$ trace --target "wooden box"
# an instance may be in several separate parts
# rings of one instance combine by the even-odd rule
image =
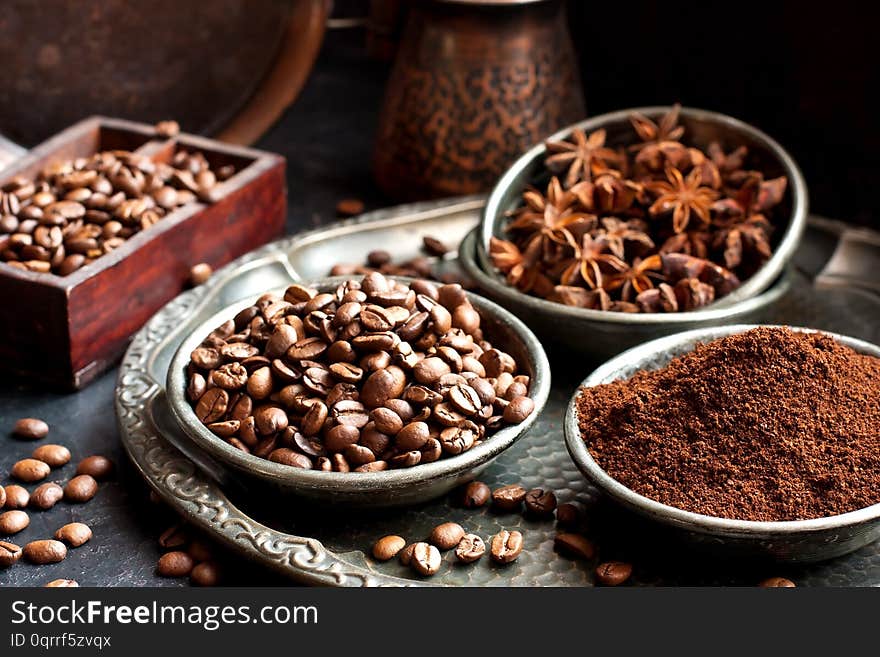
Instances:
[[[179,207],[156,224],[132,236],[123,245],[67,276],[23,271],[0,262],[0,368],[56,386],[79,389],[115,362],[124,350],[131,335],[164,304],[185,289],[192,264],[205,262],[216,268],[282,234],[286,216],[285,160],[281,156],[180,133],[174,140],[158,137],[153,126],[96,116],[75,125],[38,146],[0,172],[0,185],[19,175],[34,177],[47,165],[89,155],[102,150],[122,149],[143,153],[158,162],[168,162],[179,148],[201,151],[214,169],[232,163],[236,174],[213,188],[211,204],[195,203]]]

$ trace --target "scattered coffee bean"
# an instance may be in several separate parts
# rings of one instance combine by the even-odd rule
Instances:
[[[491,499],[491,490],[485,483],[478,481],[472,481],[465,486],[461,492],[461,504],[466,508],[472,509],[484,506]]]
[[[14,426],[13,433],[18,437],[30,440],[39,440],[45,438],[49,432],[49,427],[47,423],[42,420],[35,418],[22,418],[17,421]]]
[[[543,517],[552,515],[557,505],[557,500],[555,494],[551,491],[545,491],[542,489],[533,489],[526,494],[524,500],[526,512],[534,516]]]
[[[608,586],[617,586],[625,582],[631,576],[633,568],[631,564],[617,561],[603,563],[598,565],[595,571],[597,581],[603,585]]]
[[[11,510],[0,513],[0,535],[13,535],[25,529],[30,523],[30,518],[26,512],[19,510]]]
[[[491,538],[490,553],[493,560],[500,564],[507,564],[516,560],[522,552],[523,548],[523,535],[518,531],[511,531],[503,530]]]
[[[4,491],[6,496],[5,509],[23,509],[27,507],[29,503],[30,494],[24,487],[15,484],[5,486]]]
[[[165,530],[160,536],[158,542],[161,548],[165,550],[175,550],[180,549],[187,545],[189,541],[189,537],[183,524],[176,524]]]
[[[432,576],[438,572],[442,562],[442,558],[438,549],[434,546],[424,542],[419,542],[414,545],[410,564],[416,572],[424,576]]]
[[[199,286],[207,282],[213,274],[213,269],[208,263],[200,263],[191,267],[189,277],[189,281],[192,286]]]
[[[460,541],[465,534],[464,530],[458,523],[452,522],[447,522],[434,527],[427,541],[441,550],[449,550],[457,546]]]
[[[789,588],[796,587],[796,584],[792,581],[788,579],[780,577],[772,577],[762,581],[759,585],[762,588]]]
[[[493,507],[501,511],[507,512],[519,510],[527,492],[525,488],[517,484],[511,484],[499,488],[492,492]]]
[[[221,571],[217,563],[209,560],[198,564],[193,567],[190,576],[190,580],[193,585],[203,587],[211,587],[216,586],[220,583],[221,577]]]
[[[595,555],[595,549],[591,541],[580,535],[571,533],[558,533],[554,540],[554,547],[559,553],[569,557],[585,560],[591,560]]]
[[[338,216],[347,217],[354,216],[360,214],[364,211],[365,205],[360,199],[352,198],[345,199],[342,199],[336,203],[336,212]]]
[[[534,410],[534,402],[530,397],[523,396],[513,398],[503,410],[503,419],[510,424],[517,424],[525,420]]]
[[[94,497],[98,489],[98,485],[95,479],[90,475],[85,474],[76,476],[68,482],[64,488],[64,496],[67,501],[75,503],[83,503],[88,501]]]
[[[485,554],[486,548],[485,544],[482,538],[474,534],[465,534],[460,540],[455,550],[455,556],[460,562],[467,563],[471,563],[477,561]]]
[[[423,249],[428,255],[433,256],[441,257],[449,251],[448,247],[440,240],[430,236],[423,236]]]
[[[373,250],[367,254],[366,261],[369,267],[377,268],[387,264],[392,261],[392,256],[388,251],[382,250]]]
[[[73,522],[63,526],[56,531],[54,538],[64,542],[74,548],[79,547],[89,541],[92,537],[92,532],[90,528],[83,523],[77,522]]]
[[[34,541],[26,544],[23,549],[23,555],[25,559],[32,563],[39,565],[55,563],[59,562],[65,559],[67,555],[67,549],[64,544],[56,540],[47,539]]]
[[[62,588],[79,587],[79,584],[75,580],[69,579],[55,579],[46,584],[45,587],[54,588]]]
[[[187,553],[197,562],[203,562],[213,559],[213,550],[208,544],[203,541],[196,539],[191,542],[187,548]]]
[[[50,473],[50,468],[48,464],[33,458],[26,458],[17,462],[12,466],[10,474],[14,478],[27,483],[31,483],[39,481],[46,478]]]
[[[565,529],[583,529],[585,522],[584,515],[580,507],[573,503],[563,503],[558,506],[556,510],[556,519],[559,526]]]
[[[398,558],[400,563],[405,566],[409,566],[411,563],[416,543],[412,543],[405,546],[398,554]]]
[[[64,497],[64,492],[60,485],[50,482],[39,485],[30,496],[29,505],[33,508],[41,510],[47,510],[51,508]]]
[[[109,458],[98,455],[94,455],[85,458],[80,461],[76,470],[76,475],[89,475],[99,482],[108,479],[114,473],[114,464]]]
[[[6,502],[7,495],[6,492],[5,488],[6,487],[0,486],[0,509],[1,509],[5,506]]]
[[[379,539],[374,545],[372,549],[372,554],[375,559],[379,561],[387,561],[393,558],[405,548],[407,542],[402,537],[394,535],[390,535]]]
[[[61,445],[53,444],[45,444],[36,448],[32,454],[33,458],[44,462],[53,468],[58,468],[68,463],[71,459],[71,454],[68,448]]]
[[[0,541],[0,568],[6,568],[16,563],[20,558],[22,554],[22,548],[16,544],[6,541]]]
[[[181,551],[172,551],[166,553],[160,557],[157,567],[157,573],[159,576],[173,578],[189,576],[194,567],[194,562],[191,556],[185,552]]]

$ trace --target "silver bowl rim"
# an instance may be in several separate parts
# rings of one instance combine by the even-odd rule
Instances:
[[[475,279],[478,286],[497,298],[503,298],[513,303],[529,305],[539,304],[538,311],[559,313],[559,321],[615,321],[622,324],[636,324],[645,326],[685,324],[718,321],[737,315],[754,311],[774,303],[791,289],[792,275],[788,268],[784,268],[768,288],[752,296],[724,306],[714,304],[702,310],[671,313],[628,313],[590,310],[588,315],[581,309],[563,305],[521,293],[514,288],[503,283],[479,265],[475,252],[479,227],[475,227],[462,241],[459,251],[459,261],[467,274]],[[643,321],[633,321],[633,318],[643,318]],[[609,314],[618,317],[608,318]]]
[[[177,348],[170,364],[166,382],[166,396],[173,415],[179,426],[196,445],[210,455],[242,472],[292,488],[326,491],[374,493],[398,490],[438,479],[447,479],[472,470],[492,460],[526,434],[544,408],[550,392],[551,378],[550,365],[541,343],[528,327],[511,313],[484,297],[468,292],[467,296],[480,313],[510,326],[513,334],[521,343],[534,372],[530,382],[530,396],[535,404],[534,412],[522,423],[504,427],[482,443],[461,454],[408,468],[393,469],[372,473],[344,473],[307,470],[280,464],[240,451],[212,433],[199,421],[185,397],[186,381],[184,371],[191,353],[211,331],[243,309],[253,304],[254,295],[230,304],[193,329]],[[301,283],[320,289],[332,289],[351,277],[340,276],[323,278]],[[407,282],[414,279],[394,275],[395,280]],[[286,287],[267,291],[282,294]]]
[[[765,289],[778,277],[794,254],[805,232],[809,202],[806,182],[796,162],[780,144],[764,132],[738,119],[717,112],[682,106],[680,115],[699,120],[719,123],[733,130],[747,134],[755,141],[765,146],[779,161],[787,177],[792,201],[791,215],[782,238],[770,259],[754,274],[729,294],[703,309],[674,313],[616,313],[599,310],[576,308],[528,295],[508,286],[499,279],[499,284],[509,288],[514,296],[521,298],[538,312],[567,318],[626,324],[672,324],[681,321],[699,321],[706,314],[751,298]],[[630,115],[637,112],[649,117],[659,116],[669,111],[672,106],[646,106],[615,111],[590,118],[563,128],[528,150],[507,169],[490,193],[481,215],[476,250],[478,263],[485,272],[488,264],[488,243],[494,232],[495,218],[504,211],[501,207],[502,199],[515,184],[522,171],[546,153],[545,141],[564,139],[577,128],[590,132],[609,124],[628,120]],[[486,272],[490,276],[498,276],[493,272]]]
[[[650,341],[628,350],[609,360],[594,371],[577,387],[568,404],[564,420],[564,434],[566,446],[573,461],[586,478],[602,492],[630,509],[661,523],[700,533],[761,538],[771,535],[780,538],[796,534],[821,532],[841,529],[880,519],[880,503],[845,513],[821,518],[787,521],[751,521],[725,518],[695,513],[664,504],[637,493],[613,478],[595,462],[581,436],[578,424],[576,404],[581,388],[594,386],[620,377],[616,376],[624,367],[652,355],[680,347],[684,344],[708,341],[761,327],[780,327],[780,325],[739,325],[690,330]],[[807,333],[822,333],[860,353],[880,357],[880,346],[866,341],[831,332],[809,328],[787,326],[793,331]]]

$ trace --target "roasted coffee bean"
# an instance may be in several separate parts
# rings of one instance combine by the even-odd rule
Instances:
[[[45,444],[36,448],[32,453],[32,457],[47,464],[53,468],[57,468],[66,464],[70,461],[71,457],[70,451],[64,446],[53,444]]]
[[[256,347],[244,342],[232,342],[221,347],[220,352],[221,356],[228,361],[242,361],[248,358],[258,355],[259,351]]]
[[[64,499],[73,503],[83,503],[92,499],[98,490],[98,485],[95,479],[89,475],[85,474],[83,475],[78,475],[71,479],[64,487]]]
[[[47,423],[42,420],[35,418],[23,418],[16,421],[13,429],[13,433],[20,438],[31,440],[39,440],[46,437],[49,432],[49,427]]]
[[[460,493],[462,506],[472,509],[484,506],[491,499],[491,490],[485,483],[478,481],[473,481],[464,486]]]
[[[576,505],[572,503],[563,503],[558,506],[556,510],[556,521],[559,526],[566,529],[582,529],[585,523],[584,515],[581,509]]]
[[[252,452],[256,457],[268,459],[269,455],[275,450],[278,445],[278,440],[277,435],[271,435],[259,441],[257,445],[253,448]]]
[[[458,560],[463,563],[472,563],[480,559],[486,553],[486,546],[482,538],[474,534],[465,534],[458,543],[455,549],[455,555]]]
[[[223,438],[229,438],[234,436],[240,431],[241,422],[237,420],[227,420],[227,421],[211,423],[206,427],[214,434]]]
[[[373,451],[362,445],[355,444],[347,447],[344,453],[346,459],[351,466],[358,467],[375,461],[376,457]]]
[[[490,553],[493,560],[498,563],[503,564],[507,564],[516,560],[522,552],[523,548],[523,535],[518,531],[511,531],[503,530],[491,538]]]
[[[419,542],[414,545],[412,552],[410,563],[411,567],[418,573],[424,576],[432,576],[438,572],[442,563],[442,558],[438,549],[434,546],[424,542]]]
[[[369,421],[369,417],[363,404],[355,400],[342,400],[333,405],[331,414],[334,422],[341,425],[353,426],[359,429],[364,427]]]
[[[250,374],[247,380],[246,390],[249,396],[253,399],[259,401],[266,399],[271,395],[273,388],[273,381],[270,367],[261,367]]]
[[[157,574],[162,577],[176,578],[188,576],[193,569],[195,564],[191,556],[185,552],[181,551],[173,551],[165,554],[159,559],[157,567]]]
[[[402,537],[394,535],[390,535],[379,539],[372,547],[372,554],[375,559],[379,561],[387,561],[392,559],[400,553],[406,545],[406,541]]]
[[[0,535],[13,535],[25,529],[30,523],[30,518],[26,512],[19,510],[9,510],[0,514]]]
[[[36,459],[30,458],[19,460],[13,465],[10,472],[12,477],[26,483],[30,483],[42,480],[49,475],[50,471],[49,465]]]
[[[205,377],[199,373],[195,372],[190,375],[187,391],[187,398],[192,402],[197,402],[207,389],[207,383]]]
[[[447,522],[434,527],[427,541],[439,549],[443,551],[451,549],[457,546],[466,533],[459,523],[451,522]]]
[[[360,367],[366,372],[373,372],[388,368],[392,361],[391,356],[388,352],[382,351],[368,354],[360,360]]]
[[[421,360],[413,369],[413,373],[416,380],[425,385],[430,385],[437,381],[443,375],[451,372],[449,365],[441,359],[437,357],[431,357]]]
[[[475,435],[471,430],[462,428],[452,427],[443,429],[440,434],[439,439],[443,451],[448,454],[453,455],[460,454],[470,449],[475,443]]]
[[[213,274],[213,269],[208,263],[200,263],[191,267],[189,274],[189,281],[192,286],[199,286],[207,282]]]
[[[350,445],[357,443],[360,437],[360,432],[357,427],[345,425],[337,425],[332,428],[326,433],[325,440],[325,448],[331,452],[342,452]]]
[[[79,583],[72,579],[56,579],[47,583],[44,587],[51,588],[74,588],[79,587]]]
[[[255,422],[258,433],[264,436],[274,434],[285,429],[288,425],[288,417],[284,410],[276,406],[263,406],[255,410],[254,414]]]
[[[400,397],[405,388],[407,378],[405,373],[399,367],[391,366],[385,369],[373,372],[366,380],[361,390],[360,401],[369,408],[374,408],[385,405],[388,400]]]
[[[165,530],[160,536],[158,541],[161,548],[165,550],[174,550],[185,547],[189,541],[189,536],[182,524],[176,524]]]
[[[321,431],[328,417],[329,413],[328,409],[325,403],[321,401],[315,401],[310,407],[308,411],[303,418],[301,425],[301,431],[307,436],[315,436]]]
[[[208,544],[200,540],[197,539],[190,542],[189,546],[187,548],[187,552],[196,562],[207,561],[213,558],[213,551]]]
[[[194,566],[190,574],[190,581],[192,585],[203,587],[211,587],[216,586],[221,582],[222,576],[222,572],[217,563],[211,560],[206,560]]]
[[[449,390],[449,400],[458,411],[468,416],[476,414],[482,407],[482,403],[478,394],[475,389],[468,385],[457,385]]]
[[[225,416],[227,409],[229,400],[229,396],[227,392],[220,388],[211,388],[205,392],[199,400],[196,406],[195,411],[198,418],[202,423],[207,424],[221,420]]]
[[[420,449],[427,441],[430,436],[430,430],[427,424],[423,422],[412,422],[403,427],[395,436],[395,443],[399,449],[408,451]]]
[[[2,509],[5,505],[7,496],[6,491],[4,487],[0,486],[0,509]]]
[[[212,380],[215,385],[225,390],[230,391],[238,390],[245,386],[248,382],[248,371],[242,363],[238,362],[233,362],[222,366],[213,372],[212,376]]]
[[[16,544],[6,541],[0,541],[0,568],[6,568],[16,563],[20,558],[22,554],[22,548]]]
[[[428,255],[441,257],[446,254],[449,250],[447,246],[440,240],[430,236],[423,236],[423,248]]]
[[[459,413],[450,405],[442,401],[433,408],[432,418],[445,427],[461,427],[465,421],[465,417]]]
[[[311,459],[305,455],[288,448],[279,448],[272,451],[268,456],[268,460],[292,467],[307,469],[311,469],[313,466]]]
[[[403,428],[404,423],[400,416],[394,411],[387,407],[381,407],[375,409],[370,413],[369,417],[375,424],[376,429],[383,433],[390,435],[396,435]]]
[[[617,586],[623,583],[630,578],[633,569],[631,564],[617,561],[600,563],[595,570],[595,575],[598,582],[606,586]]]
[[[762,588],[789,588],[796,587],[796,584],[792,581],[788,579],[780,577],[772,577],[762,581],[759,585]]]
[[[4,488],[5,498],[5,509],[23,509],[27,507],[29,503],[30,493],[23,487],[16,484],[8,485]]]
[[[585,560],[591,560],[595,555],[595,549],[592,543],[587,539],[581,535],[570,533],[558,533],[554,540],[554,546],[557,551],[562,554],[570,557]]]
[[[83,523],[77,522],[73,522],[63,526],[56,531],[54,538],[65,543],[71,547],[75,548],[81,546],[87,542],[92,538],[92,532],[90,528]]]
[[[103,481],[110,478],[114,472],[114,464],[109,458],[98,455],[94,455],[85,458],[80,461],[76,470],[76,475],[88,475],[99,481]]]
[[[439,460],[443,453],[440,442],[435,438],[429,438],[426,442],[420,449],[420,463],[430,463]]]
[[[51,508],[64,497],[64,491],[58,484],[49,482],[42,484],[36,488],[30,497],[29,504],[32,508],[43,510],[47,510]]]
[[[517,424],[523,421],[530,416],[534,409],[534,402],[531,398],[523,396],[513,398],[503,411],[503,419],[510,424]]]
[[[526,495],[524,499],[526,512],[535,516],[548,516],[552,515],[557,505],[557,500],[555,494],[551,491],[545,491],[542,489],[532,489]]]
[[[388,462],[384,460],[378,460],[361,465],[353,469],[354,472],[365,473],[380,472],[386,470],[388,467]]]
[[[65,545],[59,541],[50,539],[48,540],[37,540],[26,544],[23,549],[23,557],[30,562],[39,565],[57,563],[65,559],[67,555],[67,549]]]
[[[507,512],[519,510],[528,490],[517,484],[512,484],[501,487],[492,492],[492,496],[493,506],[498,510]]]

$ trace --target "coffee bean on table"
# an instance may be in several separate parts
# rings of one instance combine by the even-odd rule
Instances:
[[[31,483],[39,481],[47,477],[50,473],[50,466],[42,461],[31,458],[25,458],[13,464],[10,474],[14,478],[27,483]]]
[[[509,404],[505,407],[502,415],[504,420],[511,424],[518,424],[525,420],[534,411],[534,402],[530,397],[520,396],[511,400]]]
[[[109,478],[113,474],[114,468],[114,464],[109,458],[98,455],[92,455],[81,460],[78,465],[76,471],[76,475],[89,475],[99,482]]]
[[[601,563],[597,566],[595,573],[597,581],[603,585],[608,586],[617,586],[628,580],[632,573],[633,568],[631,564],[624,562],[613,561]]]
[[[173,578],[184,577],[190,574],[194,567],[194,561],[190,555],[182,551],[171,551],[161,556],[158,562],[157,569],[158,576]]]
[[[523,548],[523,535],[518,531],[511,531],[503,530],[491,538],[490,546],[490,553],[493,560],[500,564],[508,564],[516,560],[522,552]]]
[[[74,548],[82,545],[89,541],[92,537],[92,532],[90,528],[83,523],[77,522],[73,522],[63,526],[56,531],[54,538],[64,542]]]
[[[438,572],[442,562],[442,558],[438,549],[434,546],[424,542],[419,542],[414,545],[410,564],[416,572],[424,576],[432,576]]]
[[[16,563],[20,558],[22,554],[22,548],[16,544],[6,541],[0,541],[0,568],[6,568]]]
[[[35,418],[22,418],[17,421],[14,426],[13,433],[20,438],[31,440],[38,440],[46,437],[49,432],[49,427],[47,423],[42,420]]]
[[[79,584],[75,580],[71,579],[55,579],[46,584],[45,587],[54,588],[64,588],[79,587]]]
[[[161,548],[168,550],[174,550],[182,548],[188,544],[189,538],[185,528],[182,524],[176,524],[163,532],[160,536],[158,542]]]
[[[53,482],[49,482],[39,485],[30,496],[29,505],[34,508],[42,510],[47,510],[51,508],[64,497],[64,492],[60,485]]]
[[[98,489],[98,485],[95,479],[89,475],[85,474],[76,476],[68,482],[64,488],[64,496],[67,501],[75,503],[83,503],[88,501],[94,497]]]
[[[213,269],[208,263],[200,263],[191,267],[189,277],[190,282],[192,286],[198,286],[203,284],[208,281],[213,274]]]
[[[398,559],[401,564],[408,567],[411,563],[416,543],[412,543],[405,546],[398,554]]]
[[[552,515],[557,505],[557,500],[555,494],[551,491],[545,491],[542,489],[533,489],[527,493],[524,499],[525,508],[528,513],[534,516],[548,516]]]
[[[491,498],[491,490],[485,483],[478,481],[472,481],[465,486],[461,491],[461,504],[466,508],[472,509],[484,506]]]
[[[796,584],[792,581],[788,579],[780,577],[772,577],[762,581],[759,585],[762,588],[789,588],[796,587]]]
[[[501,511],[509,512],[519,510],[527,492],[525,488],[517,484],[511,484],[499,488],[492,492],[493,507]]]
[[[71,454],[68,448],[61,445],[53,444],[45,444],[36,448],[32,454],[33,458],[44,462],[53,468],[58,468],[68,463],[71,459]]]
[[[221,570],[216,562],[208,560],[194,566],[190,574],[190,580],[193,585],[204,587],[211,587],[216,586],[220,583],[221,577]]]
[[[434,527],[427,541],[441,550],[449,550],[457,546],[459,542],[465,534],[464,530],[458,523],[452,522],[447,522]]]
[[[423,246],[424,250],[428,255],[435,256],[443,256],[449,251],[448,247],[439,239],[429,236],[423,236]]]
[[[572,533],[558,533],[554,540],[554,547],[560,554],[577,559],[588,560],[592,559],[595,555],[595,549],[591,541],[580,535]]]
[[[584,515],[579,507],[573,503],[563,503],[558,506],[556,510],[556,520],[558,525],[565,529],[581,529],[584,524]]]
[[[6,487],[0,486],[0,509],[2,509],[5,505],[7,496],[5,488]]]
[[[472,534],[465,534],[461,539],[455,549],[455,555],[458,560],[463,563],[471,563],[477,561],[485,554],[486,548],[484,541],[478,535]]]
[[[372,554],[375,559],[379,561],[387,561],[395,557],[406,545],[406,541],[402,537],[395,535],[390,535],[379,539],[373,546],[372,550]]]
[[[30,495],[28,491],[23,487],[16,484],[8,485],[4,488],[6,498],[5,509],[23,509],[28,506]]]
[[[65,545],[59,541],[48,539],[46,540],[37,540],[26,544],[23,549],[23,555],[25,559],[32,563],[39,565],[55,563],[59,562],[65,559],[67,555],[67,549]]]
[[[189,544],[186,551],[196,562],[202,562],[211,560],[214,556],[212,548],[206,542],[196,539]]]

